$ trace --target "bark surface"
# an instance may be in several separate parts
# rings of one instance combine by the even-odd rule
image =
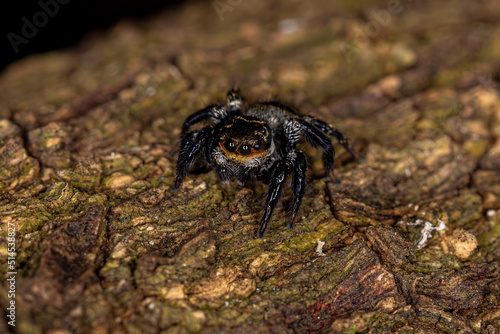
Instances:
[[[6,314],[0,318],[0,332],[33,333],[309,333],[500,333],[500,69],[500,7],[496,1],[403,1],[399,2],[303,1],[240,2],[222,1],[190,3],[142,22],[123,21],[105,33],[90,36],[76,48],[33,56],[9,66],[0,77],[0,267],[2,274],[0,301],[3,311],[9,306],[7,272],[16,271],[16,327],[8,326]],[[180,190],[172,191],[181,125],[187,116],[209,104],[223,103],[226,90],[237,84],[249,102],[275,99],[293,106],[302,113],[317,116],[340,130],[366,159],[359,164],[337,143],[335,175],[324,176],[320,152],[306,144],[302,147],[309,161],[308,187],[294,230],[286,228],[291,194],[288,187],[263,239],[255,238],[267,186],[258,181],[242,186],[219,183],[213,172],[189,174]],[[16,264],[13,271],[7,264],[8,226],[16,226]]]

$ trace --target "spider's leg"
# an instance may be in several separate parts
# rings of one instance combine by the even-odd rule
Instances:
[[[210,147],[212,142],[211,133],[212,128],[206,127],[199,131],[186,133],[182,141],[176,168],[176,176],[174,185],[174,189],[178,189],[190,169],[197,160],[199,158],[205,153],[207,147]]]
[[[211,119],[217,124],[225,118],[226,118],[228,114],[226,108],[222,106],[218,105],[213,105],[205,108],[189,116],[185,121],[182,127],[181,139],[185,136],[189,130],[191,126],[204,120]]]
[[[205,151],[205,157],[207,161],[211,164],[213,164],[213,157],[212,153],[216,144],[212,137],[212,140],[209,140]]]
[[[344,148],[354,157],[358,160],[362,159],[361,158],[359,153],[350,146],[348,142],[344,137],[342,133],[335,129],[334,129],[324,122],[318,119],[311,117],[310,116],[309,121],[325,133],[329,134],[335,137]]]
[[[294,198],[291,211],[291,219],[288,225],[289,229],[293,228],[295,220],[305,192],[306,184],[306,179],[307,163],[306,159],[305,154],[301,152],[297,152],[297,158],[296,163],[294,168],[294,172],[292,186],[292,193],[294,194]]]
[[[231,118],[241,115],[241,109],[243,102],[239,89],[235,88],[232,88],[227,94],[227,108],[230,112]]]
[[[301,131],[304,137],[311,145],[315,147],[319,147],[323,152],[323,160],[326,170],[333,170],[334,160],[334,149],[330,140],[323,132],[310,122],[303,118],[299,118],[298,121],[301,125]]]
[[[258,237],[261,238],[263,237],[268,224],[272,215],[272,213],[278,202],[281,196],[285,182],[292,168],[292,164],[291,161],[286,161],[282,160],[275,163],[272,168],[273,172],[269,185],[267,193],[266,200],[265,210],[260,222],[260,226],[258,232]]]

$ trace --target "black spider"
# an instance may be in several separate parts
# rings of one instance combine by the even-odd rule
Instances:
[[[291,212],[291,219],[288,226],[293,227],[305,191],[307,166],[305,154],[295,148],[301,135],[313,146],[322,149],[324,166],[328,171],[334,168],[334,150],[330,140],[325,134],[333,135],[355,158],[358,154],[349,146],[342,134],[317,118],[306,115],[298,115],[288,107],[276,102],[257,103],[250,106],[242,113],[242,100],[238,91],[233,89],[227,93],[227,107],[219,105],[209,106],[189,116],[183,124],[181,136],[182,140],[176,169],[177,173],[174,189],[178,188],[194,163],[201,157],[215,170],[224,183],[235,177],[241,185],[249,180],[267,174],[271,177],[266,198],[265,211],[260,222],[258,237],[262,239],[274,209],[277,204],[288,176],[293,173],[292,187],[294,196]],[[190,126],[205,120],[210,120],[214,123],[196,131],[189,132]]]

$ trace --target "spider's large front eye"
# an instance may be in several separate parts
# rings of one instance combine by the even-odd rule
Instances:
[[[247,144],[246,146],[245,144],[240,146],[238,152],[243,155],[249,155],[251,153],[251,149]]]
[[[234,142],[230,141],[226,141],[224,144],[225,149],[229,152],[235,152],[236,148],[236,144],[235,146]]]

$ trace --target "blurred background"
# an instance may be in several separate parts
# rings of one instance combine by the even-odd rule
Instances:
[[[2,37],[0,60],[0,71],[10,63],[33,53],[38,53],[66,47],[76,44],[89,32],[97,33],[108,28],[118,20],[125,18],[137,19],[162,10],[169,9],[187,0],[125,0],[121,1],[117,0],[102,1],[94,0],[87,1],[65,0],[57,2],[53,0],[33,0],[29,1],[14,1],[9,3],[9,9],[0,12],[0,25],[2,29]],[[34,34],[34,37],[30,38],[28,43],[21,43],[17,51],[12,47],[11,40],[17,40],[12,34],[9,40],[9,32],[22,37],[22,28],[26,24],[22,17],[26,17],[32,23],[33,16],[45,7],[49,9],[50,20]],[[40,23],[44,22],[44,17],[39,17]]]

